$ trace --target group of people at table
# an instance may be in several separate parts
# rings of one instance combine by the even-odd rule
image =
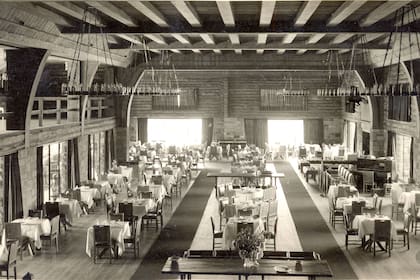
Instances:
[[[391,256],[392,243],[399,239],[397,235],[404,234],[404,247],[407,242],[409,250],[409,241],[408,237],[412,214],[417,216],[416,198],[420,207],[420,191],[413,190],[405,192],[401,189],[400,184],[394,183],[391,191],[392,201],[392,211],[391,217],[383,215],[382,208],[383,199],[376,194],[371,197],[367,197],[359,196],[359,192],[356,187],[352,185],[342,184],[331,185],[327,195],[329,203],[330,213],[330,221],[335,229],[336,222],[342,222],[345,227],[346,249],[350,242],[350,236],[355,236],[357,241],[361,241],[362,248],[371,250],[372,244],[374,247],[374,255],[376,254],[375,247],[377,245],[383,250],[388,252]],[[392,218],[394,213],[401,214],[404,218],[403,223],[403,227],[397,227],[395,222]],[[386,246],[384,248],[380,242],[385,242]]]
[[[219,229],[222,233],[222,240],[220,248],[213,248],[213,250],[218,249],[226,250],[227,249],[234,249],[234,241],[237,235],[243,228],[247,228],[255,234],[260,234],[266,232],[275,232],[275,228],[276,224],[278,203],[276,197],[276,187],[270,186],[265,186],[257,188],[254,186],[243,186],[238,178],[234,178],[232,182],[225,184],[218,184],[218,188],[219,212],[220,216],[219,223]]]

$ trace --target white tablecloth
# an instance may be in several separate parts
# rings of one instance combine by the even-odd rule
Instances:
[[[364,236],[369,235],[374,233],[374,224],[375,220],[390,220],[390,218],[385,216],[376,216],[372,217],[367,215],[356,215],[352,223],[352,228],[357,229],[358,229],[358,234],[359,238],[363,238]],[[394,222],[391,219],[391,238],[397,237],[396,236],[396,230]]]
[[[74,199],[60,198],[59,198],[55,201],[59,203],[59,208],[60,214],[64,214],[68,222],[71,223],[75,220],[73,219],[81,216],[83,212],[78,201]]]
[[[234,216],[239,216],[238,211],[239,210],[249,210],[253,211],[251,216],[259,215],[260,211],[260,203],[254,203],[251,201],[245,201],[247,202],[242,202],[230,204],[227,204],[224,206],[226,210],[227,209],[224,213],[226,219],[227,218]]]
[[[235,202],[245,201],[259,199],[263,199],[263,190],[259,188],[243,188],[241,189],[235,189],[233,190],[235,199],[234,197]]]
[[[26,218],[18,219],[12,221],[12,223],[21,223],[21,228],[22,236],[25,236],[29,238],[34,241],[34,244],[38,249],[42,247],[42,244],[40,236],[43,235],[49,235],[51,231],[51,222],[47,219],[41,219],[33,217]],[[2,246],[6,246],[6,238],[5,230],[3,230],[2,241]]]
[[[352,195],[358,197],[359,195],[359,193],[356,187],[350,185],[330,185],[327,196],[330,200],[334,201],[337,199],[338,191],[338,187],[341,186],[347,187],[348,186],[350,187],[350,193],[354,194]]]
[[[125,248],[124,245],[124,238],[129,238],[130,236],[130,227],[128,222],[112,221],[108,222],[104,222],[100,224],[109,225],[110,225],[111,237],[112,240],[116,241],[118,248],[118,254],[120,257],[123,253]],[[93,232],[93,226],[92,226],[87,229],[86,249],[85,251],[88,256],[91,257],[91,253],[93,249],[94,244],[93,241],[94,237]]]
[[[88,208],[90,208],[92,207],[94,203],[94,199],[99,199],[101,198],[101,194],[97,188],[93,188],[87,187],[82,186],[81,188],[80,186],[81,200],[81,201],[85,202],[88,206]]]
[[[251,218],[246,218],[242,219],[237,217],[233,217],[228,220],[228,221],[224,229],[223,237],[224,239],[224,248],[227,249],[233,249],[233,242],[235,239],[238,233],[237,228],[238,223],[253,223],[254,233],[259,233],[263,232],[264,228],[264,225],[262,219],[258,218],[257,219]]]
[[[107,179],[108,181],[111,185],[115,185],[119,186],[123,184],[123,178],[124,176],[122,174],[110,173],[107,175]]]
[[[156,201],[157,200],[161,200],[165,197],[166,193],[167,195],[166,190],[163,184],[159,185],[149,185],[149,189],[152,193],[152,194]]]
[[[336,208],[339,209],[343,209],[345,215],[346,214],[351,214],[352,212],[352,202],[355,201],[359,202],[362,201],[366,201],[366,206],[369,206],[369,204],[367,200],[365,198],[361,197],[341,197],[336,199]]]
[[[403,203],[404,205],[404,209],[403,207],[404,212],[406,212],[410,210],[412,203],[413,205],[415,201],[415,197],[416,193],[420,193],[420,191],[412,191],[408,192],[402,192],[399,198],[399,203]]]
[[[125,201],[121,201],[124,202],[133,203],[133,214],[134,216],[138,216],[140,218],[146,214],[149,210],[153,209],[156,205],[156,204],[153,199],[129,199]]]

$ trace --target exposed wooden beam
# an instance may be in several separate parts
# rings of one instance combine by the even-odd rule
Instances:
[[[217,22],[205,22],[198,26],[192,26],[189,24],[178,23],[175,30],[171,28],[160,27],[156,25],[144,24],[137,26],[139,27],[118,26],[102,28],[94,27],[91,28],[91,33],[107,33],[111,34],[116,33],[136,34],[159,33],[162,35],[183,34],[196,34],[205,33],[216,34],[221,33],[225,34],[234,33],[255,34],[266,33],[275,36],[291,33],[304,34],[317,34],[321,33],[326,34],[336,34],[351,33],[355,34],[368,33],[388,33],[395,30],[395,23],[391,22],[383,22],[379,25],[360,27],[357,22],[344,22],[335,26],[325,26],[324,22],[313,21],[305,26],[295,26],[293,21],[272,21],[271,26],[259,26],[259,21],[235,21],[235,26],[229,27],[223,23]],[[413,32],[420,32],[420,26],[414,22],[406,26],[402,27],[400,31],[404,33]],[[63,27],[61,33],[71,33],[76,34],[80,33],[80,28],[76,27],[71,28]]]
[[[266,26],[270,25],[273,15],[276,3],[276,1],[265,1],[261,3],[260,21],[259,22],[260,26]]]
[[[138,38],[134,35],[129,36],[131,35],[129,35],[121,34],[117,36],[129,42],[139,45],[143,45],[143,42]]]
[[[182,16],[186,19],[189,24],[196,27],[201,25],[201,22],[199,17],[197,13],[190,3],[189,3],[185,1],[171,1],[171,2]]]
[[[297,49],[296,54],[300,55],[304,54],[307,50],[305,49],[301,49],[303,50],[298,50]]]
[[[167,44],[165,39],[160,35],[154,34],[145,34],[145,38],[146,37],[155,42],[159,44],[165,44],[165,45]]]
[[[200,37],[203,39],[206,44],[210,44],[214,45],[215,43],[213,36],[209,34],[200,34]]]
[[[240,39],[238,34],[230,34],[229,37],[232,44],[236,45],[240,45]],[[235,53],[240,54],[242,53],[242,50],[238,49],[234,49]]]
[[[381,20],[397,10],[403,6],[411,2],[412,1],[389,1],[384,3],[369,13],[366,17],[361,20],[360,25],[363,27],[369,26]]]
[[[202,53],[201,52],[200,50],[196,49],[191,49],[192,52],[198,54]]]
[[[127,26],[132,27],[136,27],[137,23],[127,14],[121,9],[108,2],[91,1],[87,1],[87,4],[95,8],[108,16],[121,23]]]
[[[190,41],[186,36],[178,34],[172,34],[174,35],[172,36],[180,42],[184,44],[190,44]]]
[[[301,7],[295,19],[295,25],[298,26],[302,26],[306,24],[309,19],[316,10],[321,3],[323,1],[317,1],[316,0],[312,1],[304,2]]]
[[[347,1],[345,2],[332,14],[327,23],[327,25],[332,26],[338,25],[368,1],[364,0],[360,0],[358,1]]]
[[[331,44],[338,44],[342,43],[347,40],[351,38],[354,35],[352,34],[339,34],[341,35],[337,35],[331,42]]]
[[[279,49],[278,51],[277,49],[277,54],[284,54],[286,50],[284,49]]]
[[[230,2],[228,1],[220,2],[222,1],[216,1],[217,6],[220,14],[225,25],[228,26],[233,26],[235,25],[235,21],[234,16]]]
[[[292,43],[295,38],[297,34],[295,33],[289,33],[291,34],[287,34],[283,39],[283,43],[285,44],[289,44]]]
[[[43,2],[43,4],[48,6],[60,12],[77,19],[81,21],[84,21],[90,24],[97,26],[104,26],[102,19],[88,11],[85,12],[85,10],[69,2]],[[83,16],[86,15],[86,17]]]
[[[276,3],[276,1],[263,1],[261,5],[261,10],[260,15],[259,26],[265,27],[270,25],[272,20],[273,15]],[[257,43],[260,44],[265,44],[267,39],[267,34],[258,34]],[[263,54],[264,50],[262,49],[257,51],[258,54]]]
[[[318,34],[312,35],[307,41],[308,44],[314,44],[318,42],[320,40],[326,35],[321,33],[320,33]]]
[[[146,1],[130,0],[128,0],[128,3],[138,11],[144,15],[152,21],[158,25],[162,27],[166,27],[169,26],[166,19],[162,13],[152,4]]]
[[[4,3],[5,2],[1,3],[1,8],[14,8],[25,12],[31,15],[32,15],[46,19],[58,25],[67,27],[71,27],[72,23],[60,15],[40,6],[38,6],[28,2],[24,3],[18,3],[8,2]]]
[[[172,49],[187,50],[195,49],[202,50],[212,50],[216,49],[225,50],[233,50],[237,49],[250,50],[265,49],[269,50],[286,49],[295,50],[306,49],[310,50],[329,49],[341,50],[342,49],[352,49],[353,43],[348,43],[334,44],[334,45],[322,43],[314,44],[309,45],[304,42],[302,43],[294,43],[290,44],[278,42],[272,42],[265,45],[261,45],[254,42],[248,42],[240,44],[233,44],[229,41],[225,41],[217,44],[208,44],[204,42],[200,42],[193,44],[184,44],[176,42],[169,44],[161,44],[153,42],[148,44],[148,48],[152,50],[168,50]],[[363,46],[363,48],[368,49],[382,49],[386,48],[386,44],[374,44],[370,43]]]

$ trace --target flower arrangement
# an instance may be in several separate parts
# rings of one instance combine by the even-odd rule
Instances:
[[[237,235],[235,239],[235,246],[238,251],[239,255],[244,261],[244,267],[250,267],[258,265],[257,259],[262,257],[263,248],[264,242],[264,234],[262,233],[256,234],[252,233],[249,229],[245,229],[240,231]]]

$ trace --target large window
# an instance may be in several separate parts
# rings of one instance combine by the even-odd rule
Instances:
[[[300,145],[304,143],[304,127],[303,120],[268,120],[268,141],[270,145],[287,145],[296,146]]]
[[[100,133],[89,135],[89,151],[90,155],[89,157],[90,161],[91,175],[91,179],[95,180],[99,180],[101,175],[105,173],[106,169],[105,154],[106,151],[105,146],[105,132],[100,132]]]
[[[65,192],[68,188],[68,146],[66,141],[61,143],[54,143],[47,145],[43,146],[43,173],[44,195],[44,200],[49,200],[57,196],[61,193]]]
[[[201,144],[202,140],[202,119],[148,119],[147,132],[148,138],[148,142],[159,142],[164,143],[167,145],[197,145]]]

